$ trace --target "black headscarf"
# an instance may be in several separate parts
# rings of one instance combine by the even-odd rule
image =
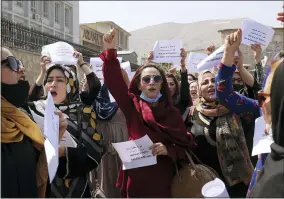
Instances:
[[[273,138],[275,143],[282,147],[284,147],[284,61],[282,61],[275,71],[271,86],[271,102],[272,122],[272,126]]]
[[[97,114],[98,119],[103,120],[111,120],[113,116],[114,116],[118,109],[118,106],[116,102],[111,102],[110,99],[108,89],[106,85],[104,84],[103,84],[99,93],[96,99],[93,104],[93,109],[94,107]]]

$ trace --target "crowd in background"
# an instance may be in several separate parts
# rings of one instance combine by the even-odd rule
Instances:
[[[99,79],[84,60],[80,52],[75,51],[74,56],[78,58],[77,65],[51,64],[51,58],[43,55],[40,60],[41,70],[35,82],[26,82],[24,64],[5,47],[1,47],[1,180],[1,197],[33,197],[78,198],[105,197],[109,198],[130,197],[172,198],[171,186],[177,169],[181,169],[189,160],[185,151],[189,151],[203,164],[207,166],[224,182],[230,197],[284,197],[284,49],[274,56],[269,63],[269,71],[264,71],[261,61],[262,57],[262,47],[257,44],[250,46],[255,62],[255,71],[252,75],[243,65],[243,57],[240,47],[242,36],[242,30],[229,34],[224,41],[224,54],[220,64],[212,70],[205,70],[196,75],[187,71],[185,61],[187,56],[186,49],[181,49],[179,79],[175,70],[165,71],[153,62],[153,52],[149,53],[147,64],[138,68],[130,80],[126,71],[121,68],[117,56],[116,30],[112,29],[104,35],[104,51],[99,55],[103,62],[103,70],[104,82]],[[44,117],[48,91],[52,95],[59,119],[59,143],[67,130],[77,144],[77,148],[59,146],[59,165],[54,179],[50,184],[44,145],[44,137],[39,126],[35,121],[35,117]],[[112,143],[138,139],[147,134],[154,144],[150,148],[154,156],[157,156],[157,164],[123,171],[121,161]],[[272,136],[274,141],[271,145],[271,152],[252,157],[255,120],[261,116],[264,117],[266,127],[264,133]],[[215,51],[215,45],[210,45],[205,51],[209,55]],[[279,13],[278,20],[284,22],[284,13]],[[109,91],[116,101],[110,101]],[[79,78],[79,72],[83,72],[84,79]]]

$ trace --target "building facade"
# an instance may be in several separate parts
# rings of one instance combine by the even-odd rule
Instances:
[[[117,38],[118,43],[117,46],[118,51],[120,51],[129,50],[129,38],[131,35],[131,34],[113,22],[111,21],[102,21],[100,22],[92,23],[80,24],[86,26],[87,26],[92,29],[102,33],[104,34],[110,30],[110,29],[114,28],[118,31]]]
[[[24,0],[16,1],[2,1],[2,17],[8,20],[36,30],[51,35],[53,35],[61,39],[76,43],[79,43],[79,1],[22,1]]]
[[[100,52],[103,50],[103,33],[100,32],[85,25],[80,25],[80,44],[93,50]]]
[[[123,60],[128,61],[131,63],[136,64],[137,64],[137,59],[138,57],[135,51],[117,51],[117,54],[120,58],[121,56]]]

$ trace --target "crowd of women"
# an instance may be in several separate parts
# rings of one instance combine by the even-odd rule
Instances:
[[[148,64],[138,67],[131,81],[117,59],[116,30],[112,29],[104,35],[104,51],[99,55],[103,62],[103,81],[97,77],[84,60],[81,53],[75,51],[74,55],[78,58],[77,66],[69,65],[51,65],[51,57],[41,56],[41,72],[31,88],[25,78],[23,64],[7,49],[1,46],[1,106],[1,163],[1,197],[53,197],[58,198],[73,197],[77,198],[105,197],[170,198],[172,182],[175,174],[176,165],[180,167],[188,161],[186,151],[190,151],[205,165],[211,168],[225,184],[230,197],[284,197],[284,51],[279,52],[271,61],[268,72],[265,72],[261,62],[262,51],[260,45],[251,45],[255,61],[255,75],[250,74],[243,65],[243,58],[240,46],[243,31],[239,30],[227,36],[224,42],[224,55],[220,65],[213,70],[206,70],[199,73],[198,77],[188,72],[185,66],[186,52],[181,48],[180,75],[180,83],[174,70],[165,71],[152,61],[153,53],[149,53]],[[59,164],[55,178],[50,184],[44,146],[44,137],[33,117],[44,117],[47,92],[52,95],[59,117],[59,143],[67,130],[76,143],[77,147],[59,147]],[[111,143],[138,139],[147,134],[154,144],[150,148],[154,156],[157,156],[157,164],[128,170],[122,170],[121,161]],[[251,157],[256,118],[264,117],[266,127],[263,132],[273,137],[274,142],[271,146],[271,153]],[[205,50],[209,56],[216,48],[212,45]],[[113,95],[115,102],[110,101],[109,91]],[[284,12],[278,18],[284,22]],[[80,73],[84,74],[82,80]]]

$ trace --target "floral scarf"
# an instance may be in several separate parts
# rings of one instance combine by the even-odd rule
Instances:
[[[205,135],[208,134],[205,127],[204,133],[207,140],[210,144],[216,146],[217,148],[218,157],[222,172],[222,173],[226,180],[229,185],[232,186],[241,182],[249,184],[251,177],[253,173],[253,167],[250,159],[245,137],[241,122],[238,116],[234,114],[230,113],[229,109],[215,101],[213,102],[207,102],[200,94],[201,98],[199,102],[196,107],[198,114],[199,119],[209,127],[211,121],[208,117],[214,117],[218,117],[216,123],[217,126],[216,131],[216,143],[208,136]],[[204,74],[211,71],[205,71],[199,76],[198,82],[199,88],[199,92]],[[202,115],[208,116],[207,118]]]

